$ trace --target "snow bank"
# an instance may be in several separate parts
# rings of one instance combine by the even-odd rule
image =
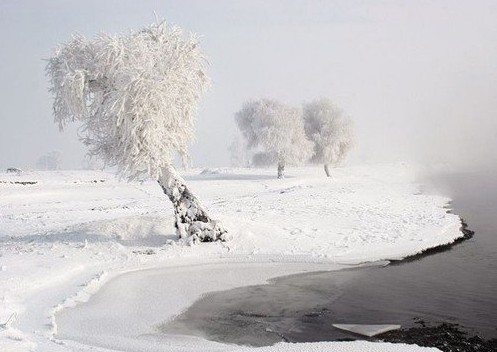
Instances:
[[[229,169],[217,174],[199,175],[201,170],[195,170],[185,175],[188,183],[209,209],[213,217],[222,220],[229,229],[232,239],[228,242],[189,246],[175,239],[172,218],[172,208],[155,182],[132,183],[118,182],[113,175],[103,172],[51,172],[25,173],[21,175],[0,174],[0,323],[6,321],[14,311],[19,317],[11,326],[0,331],[0,349],[10,351],[87,351],[89,347],[56,338],[56,320],[53,315],[62,308],[85,301],[105,283],[122,273],[144,269],[170,267],[188,267],[213,263],[296,263],[288,273],[300,272],[312,264],[333,267],[407,256],[437,245],[448,243],[461,236],[459,218],[445,211],[448,198],[421,194],[413,178],[414,170],[407,166],[391,165],[335,169],[333,179],[325,178],[321,168],[292,169],[288,178],[279,181],[274,178],[274,170]],[[281,348],[310,351],[325,345],[337,351],[360,350],[359,343],[345,344],[321,344],[277,345],[260,351],[275,351]],[[191,351],[186,338],[170,337],[180,350]],[[388,351],[388,344],[374,344],[366,349]],[[197,288],[198,296],[217,287],[200,287]],[[215,344],[219,350],[227,350],[226,345]],[[407,346],[406,351],[422,350]],[[190,305],[193,296],[183,302]],[[202,340],[201,346],[212,344]],[[230,350],[241,350],[232,346]]]

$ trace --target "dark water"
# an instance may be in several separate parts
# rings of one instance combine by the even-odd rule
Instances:
[[[435,324],[446,322],[461,324],[461,329],[486,338],[497,338],[497,182],[491,173],[444,175],[430,179],[436,186],[454,199],[452,204],[453,212],[461,216],[475,233],[474,237],[443,252],[423,257],[419,260],[383,267],[296,275],[277,279],[270,285],[246,287],[212,294],[195,303],[191,308],[172,322],[162,327],[162,331],[177,332],[188,330],[213,340],[252,345],[267,345],[280,341],[316,341],[345,339],[358,337],[331,327],[333,323],[400,324],[404,327],[414,326],[414,317]]]

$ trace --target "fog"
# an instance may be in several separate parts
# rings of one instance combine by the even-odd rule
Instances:
[[[119,33],[146,25],[158,17],[202,35],[202,46],[209,58],[212,87],[201,103],[196,126],[196,139],[191,148],[194,166],[225,166],[229,164],[228,146],[235,131],[233,115],[246,99],[268,97],[295,105],[322,96],[330,97],[354,119],[357,131],[357,146],[349,162],[413,161],[427,163],[447,163],[464,169],[497,164],[497,1],[475,1],[391,0],[380,1],[354,0],[330,1],[227,1],[39,0],[1,0],[0,8],[0,169],[13,166],[29,169],[34,167],[39,157],[53,150],[61,151],[63,168],[80,168],[85,150],[77,138],[75,126],[61,134],[53,121],[44,58],[49,58],[57,44],[66,41],[75,31],[90,37],[98,32]]]

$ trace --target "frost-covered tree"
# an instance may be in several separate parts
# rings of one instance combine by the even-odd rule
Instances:
[[[208,86],[209,80],[205,71],[205,59],[195,35],[184,35],[180,28],[168,26],[163,22],[126,35],[112,36],[103,33],[90,40],[78,35],[59,47],[52,58],[48,60],[47,70],[54,99],[53,105],[55,120],[62,130],[67,122],[78,121],[82,123],[80,137],[89,149],[88,154],[103,159],[106,165],[117,166],[118,174],[131,180],[145,173],[156,179],[164,192],[173,203],[175,214],[175,224],[178,236],[196,241],[212,241],[224,238],[226,232],[220,224],[210,218],[205,209],[173,167],[172,161],[177,152],[184,160],[188,159],[188,143],[192,139],[194,118],[198,101]]]
[[[277,163],[278,167],[278,178],[284,177],[284,169],[287,164],[298,164],[308,159],[312,153],[312,143],[306,139],[301,113],[300,109],[286,106],[274,100],[264,99],[245,103],[241,110],[235,114],[235,118],[239,128],[247,143],[248,149],[260,149],[257,151],[265,153],[273,158],[273,163]]]
[[[42,170],[55,170],[59,169],[60,162],[61,158],[61,154],[59,151],[55,150],[39,157],[36,163],[36,165],[37,169]]]
[[[327,176],[330,177],[329,165],[335,165],[345,158],[353,146],[353,125],[351,119],[344,114],[343,110],[338,107],[329,100],[330,99],[322,98],[303,105],[303,113],[305,125],[305,131],[307,136],[314,144],[314,152],[311,161],[315,163],[320,163],[324,164],[324,168]]]
[[[247,167],[249,164],[249,157],[245,142],[241,135],[235,135],[228,149],[230,153],[231,166],[238,167]]]

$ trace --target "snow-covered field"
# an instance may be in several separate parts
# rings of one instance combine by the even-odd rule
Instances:
[[[458,216],[447,213],[445,207],[449,198],[422,194],[414,181],[415,169],[400,164],[350,167],[335,169],[333,178],[326,178],[321,168],[308,167],[288,170],[289,176],[281,181],[274,178],[275,170],[245,169],[220,169],[201,174],[199,169],[184,174],[188,183],[209,209],[213,217],[221,220],[230,231],[231,241],[193,245],[177,241],[174,232],[171,205],[155,182],[132,183],[120,182],[110,173],[85,171],[28,172],[22,175],[0,174],[0,323],[10,322],[0,326],[0,351],[103,351],[116,350],[139,351],[324,351],[406,351],[431,350],[413,346],[354,342],[302,344],[281,344],[259,349],[227,345],[181,336],[163,336],[161,343],[150,342],[149,334],[157,333],[156,326],[173,317],[206,292],[264,282],[273,277],[312,270],[336,270],[352,264],[401,258],[427,248],[451,242],[462,235]],[[118,275],[143,269],[164,269],[164,287],[170,299],[165,303],[151,300],[145,303],[161,312],[132,318],[134,310],[123,302],[110,320],[121,318],[121,327],[89,324],[84,332],[99,331],[99,336],[90,335],[78,342],[59,339],[57,332],[57,312],[87,300],[107,282],[118,280]],[[224,270],[209,270],[210,267],[242,270],[243,274],[228,275]],[[94,343],[100,347],[90,347],[81,342]]]

